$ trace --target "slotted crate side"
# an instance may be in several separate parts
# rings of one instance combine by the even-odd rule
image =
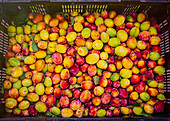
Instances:
[[[57,12],[70,12],[74,10],[78,11],[79,13],[88,12],[96,12],[94,11],[100,12],[104,10],[115,10],[120,13],[126,14],[126,15],[132,12],[145,12],[149,14],[149,16],[152,15],[159,19],[158,22],[160,23],[162,35],[162,41],[160,45],[162,49],[162,54],[161,56],[166,58],[166,60],[168,60],[169,55],[169,26],[168,28],[169,24],[168,22],[169,20],[168,16],[160,12],[157,15],[158,10],[153,14],[150,13],[153,12],[153,8],[152,10],[153,5],[139,4],[116,4],[114,5],[106,3],[93,3],[89,4],[81,3],[82,4],[77,3],[71,4],[73,3],[56,4],[58,3],[48,4],[41,4],[38,3],[34,4],[18,4],[20,5],[15,4],[13,5],[11,4],[7,7],[4,6],[2,7],[0,3],[0,8],[2,8],[3,8],[3,13],[1,17],[0,15],[0,64],[1,62],[0,69],[0,91],[2,91],[3,82],[5,79],[6,74],[5,71],[6,70],[5,65],[5,60],[4,56],[7,51],[8,40],[9,38],[8,37],[6,28],[9,26],[10,22],[15,15],[21,11],[27,12],[31,12],[35,14],[41,13],[44,14],[48,13],[53,14]],[[170,65],[169,61],[167,61],[166,64],[166,72],[164,75],[166,80],[164,89],[166,93],[167,98],[167,102],[170,103],[170,96],[168,96],[170,93]],[[0,103],[4,103],[4,99],[2,94],[0,97],[1,101]],[[8,7],[13,7],[13,9],[9,11]],[[163,9],[167,9],[165,8],[160,8]],[[1,12],[2,14],[2,9]]]

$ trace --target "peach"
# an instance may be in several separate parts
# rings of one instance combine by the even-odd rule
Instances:
[[[81,84],[84,80],[85,79],[84,76],[81,75],[83,74],[79,75],[79,77],[77,79],[77,84]],[[79,70],[79,72],[80,72],[80,71]]]
[[[45,113],[47,111],[47,107],[45,103],[40,101],[41,102],[37,102],[35,105],[36,112],[37,111],[40,113]]]
[[[8,51],[5,56],[8,58],[14,57],[15,55],[15,53],[10,51]]]
[[[86,56],[86,62],[89,64],[93,64],[97,63],[97,62],[99,59],[99,55],[95,53],[93,53]]]
[[[140,80],[140,79],[139,75],[132,75],[130,79],[131,83],[133,84],[137,84]]]
[[[73,42],[76,38],[77,36],[75,32],[71,32],[67,34],[66,38],[68,42]]]
[[[40,38],[43,40],[48,40],[49,36],[49,35],[48,31],[44,30],[43,30],[41,31],[40,32]]]
[[[93,82],[91,81],[83,81],[81,84],[82,89],[88,90],[92,89],[93,85]]]
[[[69,70],[67,69],[63,69],[61,72],[61,78],[64,79],[68,79],[70,76]]]
[[[119,108],[115,108],[113,111],[113,114],[114,116],[118,116],[120,113],[120,109]]]
[[[82,16],[76,16],[74,19],[75,24],[77,22],[78,22],[82,24],[84,23],[84,17]]]
[[[154,113],[154,107],[149,104],[144,104],[144,107],[143,108],[146,113],[150,114]]]
[[[109,18],[113,19],[116,15],[117,14],[116,11],[110,11],[109,14]]]
[[[157,36],[153,36],[149,39],[149,43],[152,45],[159,45],[159,44],[161,41],[161,39]]]
[[[133,27],[130,31],[130,36],[137,37],[139,34],[139,28],[137,27]]]
[[[152,36],[156,36],[157,35],[157,31],[155,27],[151,26],[149,29],[150,35]]]
[[[64,59],[63,64],[65,68],[69,69],[70,68],[74,65],[74,61],[72,57],[70,56],[66,56]]]
[[[122,69],[122,62],[120,61],[115,61],[116,70],[117,68],[118,70]]]
[[[60,30],[61,28],[66,29],[68,28],[68,22],[65,20],[63,20],[59,22],[59,26]]]
[[[91,40],[84,41],[84,39],[83,40],[79,39],[79,41],[81,40],[81,42],[84,41],[83,43],[85,42],[85,46],[88,50],[91,50],[92,48],[93,41]],[[80,45],[80,44],[77,44],[77,46]],[[81,45],[83,44],[81,43]],[[79,42],[80,43],[80,42]]]
[[[30,106],[28,110],[30,114],[30,115],[35,116],[36,116],[38,112],[35,110],[35,106],[31,105]]]
[[[116,35],[116,30],[113,28],[107,28],[107,29],[106,33],[111,37],[117,36]]]
[[[47,87],[46,86],[44,94],[45,93],[46,95],[50,95],[53,94],[53,90],[54,92],[53,87]]]
[[[150,39],[150,33],[147,31],[143,31],[139,33],[139,39],[140,39],[144,41],[146,41]]]
[[[127,46],[131,49],[135,49],[137,45],[137,43],[136,38],[131,36],[131,37],[128,38],[127,42]]]
[[[52,59],[55,64],[61,64],[63,61],[62,55],[60,53],[56,52],[52,55]]]
[[[97,106],[101,104],[101,100],[100,97],[96,97],[92,99],[92,101],[93,105]]]
[[[121,79],[120,84],[122,88],[126,88],[130,86],[130,80],[128,79]]]
[[[77,32],[81,32],[83,28],[83,25],[80,23],[78,22],[74,24],[74,30]]]
[[[127,48],[126,48],[123,46],[117,46],[115,49],[115,54],[119,56],[123,56],[122,57],[126,56],[128,52]]]
[[[17,34],[16,37],[17,42],[20,44],[22,44],[23,43],[25,39],[23,34]]]
[[[125,21],[125,17],[122,15],[118,15],[113,19],[115,20],[113,20],[115,25],[117,26],[121,26],[124,22]]]
[[[54,95],[56,98],[60,98],[62,94],[61,89],[59,87],[55,87],[54,90]]]
[[[12,85],[10,81],[9,80],[5,80],[3,83],[3,88],[6,89],[10,89]]]
[[[140,68],[146,67],[145,66],[145,61],[143,60],[139,60],[137,63],[137,67]]]
[[[44,74],[42,73],[35,73],[37,74],[33,74],[32,81],[36,83],[36,84],[41,83],[44,76]]]
[[[99,60],[97,63],[97,67],[101,69],[106,69],[108,65],[107,65],[106,61],[103,60]]]
[[[108,84],[107,78],[106,78],[103,76],[99,79],[99,83],[101,87],[106,87]]]
[[[108,93],[104,93],[101,98],[102,103],[104,104],[108,104],[109,103],[111,99],[111,95]]]
[[[125,90],[129,93],[133,92],[134,88],[131,84],[130,86]]]
[[[82,36],[78,36],[78,38],[77,36],[75,42],[77,46],[84,46],[85,44],[85,40]]]
[[[69,108],[63,108],[61,111],[61,116],[64,118],[68,118],[72,117],[73,113],[73,110]]]
[[[19,95],[19,93],[17,89],[15,88],[11,88],[8,93],[9,93],[9,96],[13,98],[17,98]]]
[[[163,75],[165,71],[165,68],[162,66],[156,66],[153,71],[155,71],[153,72],[159,75]]]
[[[110,38],[108,34],[106,32],[102,32],[100,37],[103,43],[107,43],[108,42]]]
[[[77,99],[76,99],[72,101],[71,101],[70,105],[70,109],[72,109],[74,111],[78,110],[81,106],[81,102]]]
[[[100,33],[98,31],[94,30],[91,32],[91,36],[93,40],[98,40],[100,37]]]
[[[166,98],[164,94],[158,94],[156,98],[161,101],[164,101]]]
[[[53,95],[49,95],[46,100],[45,103],[48,107],[51,107],[55,104],[56,100],[55,96]]]
[[[111,96],[113,97],[117,97],[119,94],[119,93],[118,89],[114,88],[113,88],[111,92]]]
[[[31,102],[37,102],[39,100],[39,96],[35,93],[28,93],[27,95],[27,99]]]
[[[159,112],[163,112],[165,107],[165,106],[164,102],[159,101],[155,104],[154,109],[156,110],[154,111],[158,113]]]
[[[87,72],[88,68],[89,65],[87,63],[83,64],[81,67],[80,65],[80,70],[83,72]]]
[[[144,101],[148,101],[150,99],[150,95],[146,92],[142,92],[141,94],[140,92],[140,98]]]
[[[49,35],[49,39],[52,41],[56,41],[57,40],[59,36],[58,33],[52,33]]]
[[[130,59],[126,57],[126,59],[125,57],[122,61],[122,65],[126,68],[128,69],[132,68],[133,64],[134,63],[130,60],[132,59]]]
[[[6,98],[5,102],[5,106],[10,109],[12,109],[16,107],[17,107],[17,103],[16,99],[12,98]]]
[[[95,50],[101,50],[103,47],[103,42],[100,40],[95,40],[92,45],[92,46],[94,49]]]
[[[165,59],[164,58],[160,58],[157,62],[159,66],[163,66],[165,63]]]
[[[45,41],[39,41],[38,43],[38,47],[41,49],[47,49],[47,42]]]
[[[100,26],[99,25],[104,23],[103,18],[102,17],[98,17],[97,19],[96,17],[95,24],[96,26]]]
[[[86,16],[86,18],[87,22],[92,23],[96,22],[95,21],[95,17],[92,15],[90,14]]]
[[[144,21],[146,22],[141,23],[140,27],[141,31],[147,31],[150,27],[150,22],[148,21]]]
[[[45,16],[44,14],[44,20],[45,24],[49,24],[49,22],[51,19],[51,15],[50,14],[46,14]]]
[[[111,105],[115,107],[119,107],[121,104],[121,100],[118,98],[112,98],[110,102]]]
[[[57,40],[58,44],[66,44],[67,40],[65,36],[59,36]]]
[[[104,70],[103,75],[105,78],[110,78],[111,76],[111,72],[107,71],[105,71]]]
[[[157,89],[153,88],[148,88],[147,93],[148,91],[148,94],[154,97],[157,96],[158,92]]]
[[[137,42],[137,48],[141,50],[147,49],[146,48],[147,45],[146,44],[146,42],[145,42],[141,40]]]
[[[106,26],[104,24],[100,24],[97,29],[100,33],[107,31],[106,30]]]
[[[18,106],[19,108],[19,109],[23,110],[27,109],[30,105],[29,101],[28,101],[24,100],[26,101],[21,101]]]
[[[54,18],[50,19],[48,26],[49,25],[51,27],[55,27],[59,24],[59,20],[57,18]]]
[[[11,73],[12,76],[16,78],[21,76],[23,73],[23,72],[22,68],[17,66],[17,67],[12,68]]]
[[[33,22],[36,24],[42,21],[43,19],[43,14],[38,14],[33,18]]]
[[[97,71],[97,69],[95,65],[92,65],[88,66],[88,74],[91,76],[95,76]]]
[[[104,20],[104,22],[107,27],[111,27],[111,29],[114,25],[114,23],[112,19],[108,18]]]
[[[59,30],[59,34],[62,36],[66,35],[67,33],[66,29],[62,28]]]
[[[84,103],[88,102],[91,98],[91,92],[89,90],[85,90],[81,93],[80,97],[80,101]]]
[[[38,32],[37,28],[37,24],[34,24],[31,28],[31,32],[33,33],[37,33]]]
[[[120,72],[121,77],[126,78],[130,78],[132,75],[132,71],[128,69],[121,69]]]
[[[81,33],[82,37],[85,38],[89,38],[91,34],[91,30],[88,28],[84,28]]]
[[[155,61],[159,59],[160,57],[159,53],[155,52],[151,52],[149,57],[150,59]]]
[[[161,56],[161,50],[160,46],[153,46],[151,50],[151,51],[159,53]]]
[[[101,13],[101,17],[105,19],[108,18],[109,14],[108,11],[102,11]]]
[[[86,56],[88,53],[88,49],[85,47],[79,47],[77,53],[81,56]]]
[[[123,99],[127,98],[128,94],[128,92],[124,89],[119,89],[119,96],[122,100],[123,97]]]
[[[38,83],[35,88],[35,90],[36,94],[41,95],[43,95],[45,90],[45,88],[43,84],[42,83]]]
[[[130,99],[133,100],[137,100],[139,96],[137,92],[135,92],[135,91],[130,94]]]
[[[141,23],[145,20],[146,16],[145,13],[139,13],[137,16],[137,20],[140,24]]]

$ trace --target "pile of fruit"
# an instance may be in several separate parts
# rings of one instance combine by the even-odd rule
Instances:
[[[7,77],[3,84],[5,91],[5,101],[6,111],[16,115],[29,116],[35,116],[39,114],[52,116],[73,117],[84,117],[89,116],[93,117],[118,116],[122,114],[127,115],[138,115],[149,116],[154,113],[163,112],[164,108],[164,102],[165,98],[163,89],[165,80],[163,75],[165,71],[164,65],[165,59],[161,57],[161,49],[159,45],[161,36],[158,32],[161,28],[157,23],[155,18],[148,18],[147,13],[132,13],[126,16],[121,14],[117,15],[116,11],[103,11],[101,14],[96,12],[92,14],[87,12],[81,15],[78,12],[74,11],[68,14],[57,13],[54,18],[49,14],[44,15],[40,14],[34,15],[30,13],[27,21],[25,25],[17,26],[14,21],[8,28],[9,42],[8,51],[6,54],[7,59],[6,66],[6,71]]]

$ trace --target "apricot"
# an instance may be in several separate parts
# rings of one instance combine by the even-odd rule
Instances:
[[[99,59],[99,55],[95,53],[93,53],[86,56],[86,62],[89,64],[93,64],[97,63],[97,62]]]
[[[100,37],[100,33],[98,31],[94,30],[91,32],[91,38],[94,40],[98,40]]]

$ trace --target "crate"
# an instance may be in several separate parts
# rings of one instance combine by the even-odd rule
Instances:
[[[146,0],[140,0],[142,1],[134,0],[133,2],[128,0],[123,1],[119,0],[114,0],[114,2],[109,0],[102,1],[102,0],[86,1],[79,2],[76,0],[72,1],[66,0],[59,2],[59,0],[46,0],[42,1],[36,0],[38,1],[25,0],[19,1],[21,0],[0,0],[0,14],[1,12],[0,19],[0,90],[1,94],[0,95],[0,121],[19,121],[24,120],[31,121],[35,120],[46,121],[44,120],[51,121],[62,121],[69,120],[73,121],[78,120],[86,121],[97,120],[110,120],[121,121],[125,120],[130,121],[137,120],[144,121],[144,120],[148,121],[152,120],[161,121],[165,121],[169,120],[170,112],[170,55],[170,45],[169,41],[170,27],[169,21],[170,13],[170,5],[169,0],[164,0],[160,1],[154,0],[148,0],[150,2],[145,2]],[[9,114],[6,113],[4,107],[4,99],[2,87],[3,87],[3,82],[6,77],[5,69],[6,71],[5,64],[5,55],[7,51],[8,43],[7,27],[9,26],[11,21],[18,13],[22,11],[27,13],[31,12],[35,14],[41,13],[45,15],[47,13],[53,14],[57,12],[62,12],[66,13],[74,10],[78,11],[79,13],[88,12],[101,12],[105,10],[110,11],[115,10],[119,13],[128,14],[132,12],[146,12],[151,17],[156,17],[161,28],[160,32],[162,36],[162,40],[160,44],[162,51],[161,56],[165,58],[166,62],[165,66],[166,70],[164,75],[166,80],[164,83],[165,85],[164,89],[166,98],[168,98],[165,101],[166,105],[164,113],[158,115],[154,115],[150,118],[138,117],[134,117],[102,118],[75,118],[63,119],[65,118],[51,118],[39,116],[37,117],[20,117]]]

